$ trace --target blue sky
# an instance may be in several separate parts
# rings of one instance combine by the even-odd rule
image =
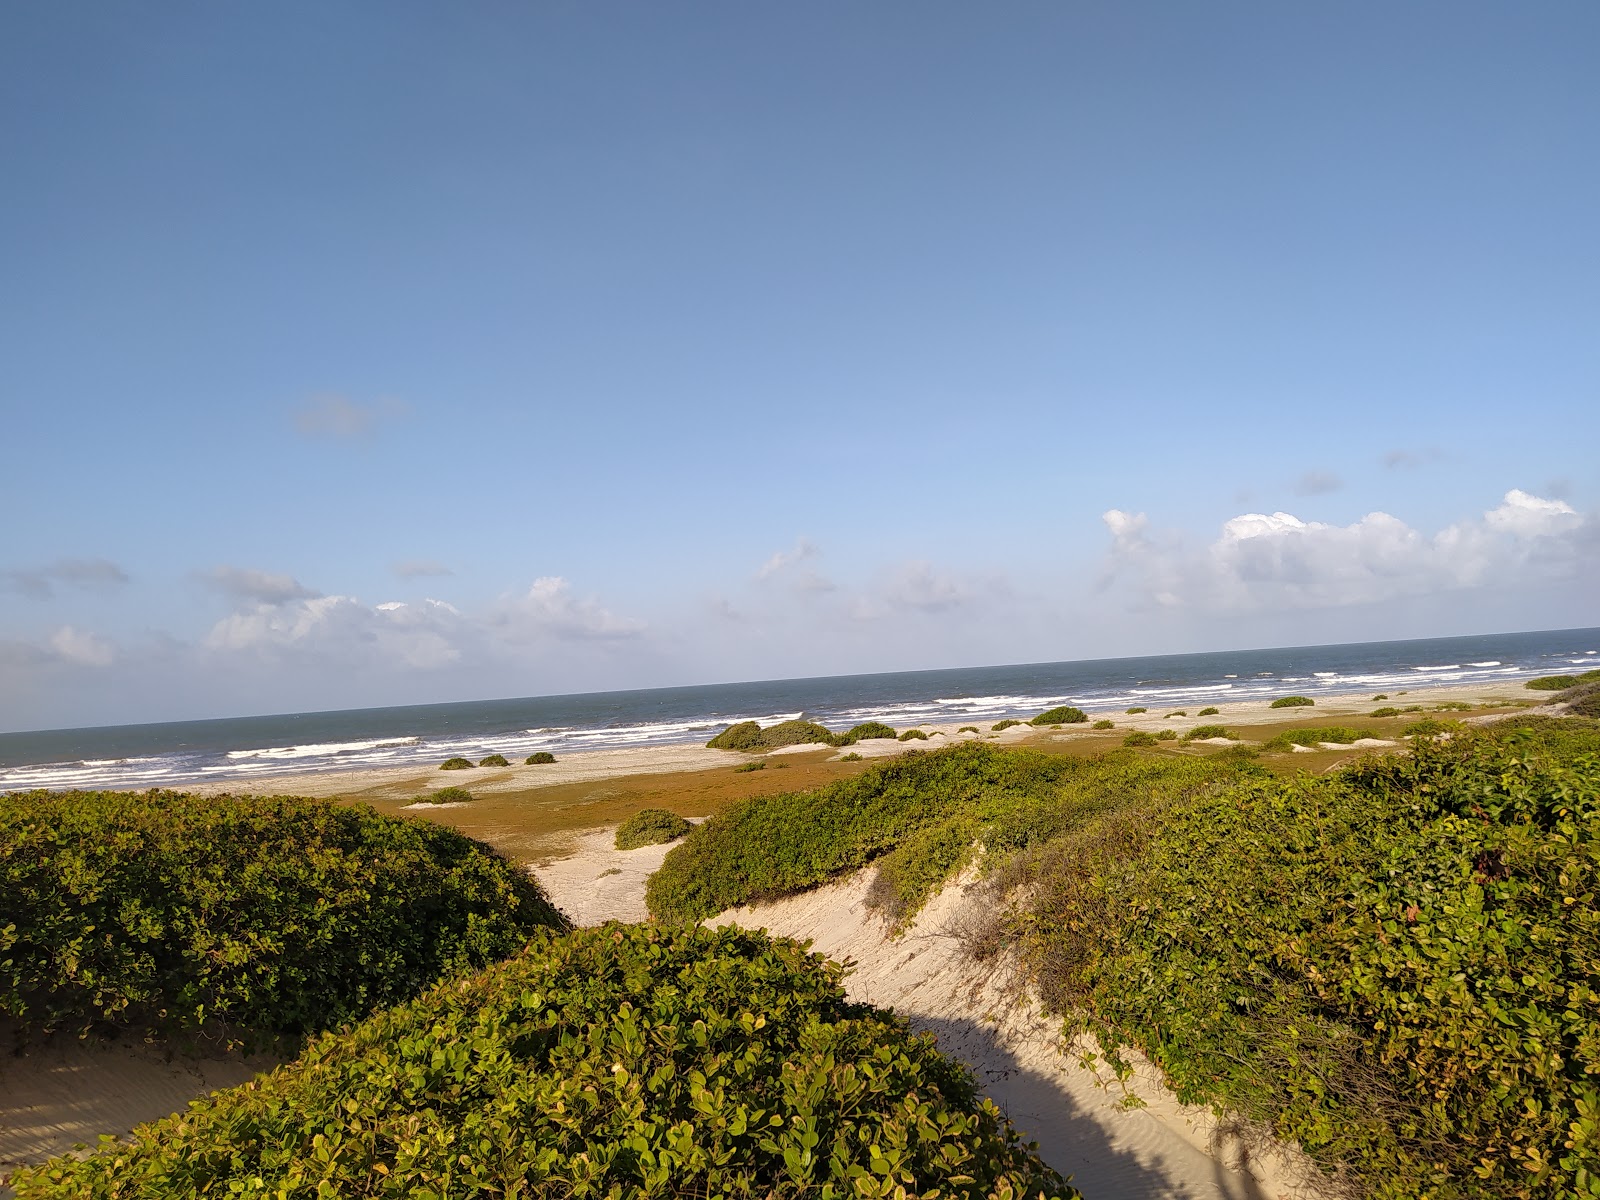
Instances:
[[[0,486],[0,729],[27,728],[832,673],[1595,624],[1600,618],[1600,219],[1600,7],[1577,0],[1536,6],[1183,4],[571,5],[10,5],[0,12],[0,391],[7,450]]]

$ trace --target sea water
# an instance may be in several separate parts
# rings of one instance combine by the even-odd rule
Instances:
[[[277,775],[329,769],[424,766],[459,754],[474,759],[497,752],[515,761],[532,753],[702,743],[731,723],[754,719],[765,725],[802,716],[839,731],[871,719],[902,728],[921,724],[988,723],[1065,704],[1108,715],[1132,706],[1193,707],[1296,694],[1317,696],[1508,681],[1600,668],[1600,628],[826,677],[6,734],[0,735],[0,791],[36,788],[143,788],[222,780],[249,786]]]

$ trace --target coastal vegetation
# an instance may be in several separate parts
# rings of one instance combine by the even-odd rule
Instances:
[[[440,770],[455,770],[472,769],[475,765],[471,760],[457,755],[446,760],[440,765]]]
[[[1199,710],[1197,716],[1202,717],[1215,715],[1219,715],[1220,711],[1216,706],[1208,706]]]
[[[1100,719],[1093,722],[1091,728],[1095,730],[1105,730],[1114,728],[1114,721],[1107,719]]]
[[[472,793],[466,789],[458,786],[451,786],[435,790],[429,794],[416,797],[412,803],[443,804],[467,803],[474,800]]]
[[[754,761],[737,766],[732,769],[736,773],[750,773],[755,771],[764,770],[767,766],[766,761]]]
[[[882,722],[870,721],[859,724],[842,734],[836,734],[820,724],[798,719],[779,723],[764,729],[755,721],[740,722],[729,727],[706,743],[709,748],[751,752],[762,752],[789,746],[816,743],[842,748],[861,740],[896,737],[896,730]]]
[[[496,753],[487,756],[480,760],[478,765],[481,767],[506,767],[511,765],[504,755]]]
[[[1359,730],[1345,726],[1331,726],[1287,730],[1279,733],[1262,745],[1262,749],[1270,752],[1292,750],[1294,746],[1314,747],[1323,744],[1348,745],[1369,736]]]
[[[991,728],[991,732],[1001,732],[1005,730],[1023,724],[1020,720],[1007,718],[995,723]]]
[[[902,742],[917,741],[924,741],[928,740],[928,736],[923,730],[912,728],[904,731],[900,734],[898,740]]]
[[[1558,675],[1538,677],[1527,681],[1524,686],[1530,690],[1562,691],[1585,683],[1600,683],[1600,668],[1577,675]]]
[[[1124,747],[1146,747],[1156,745],[1158,740],[1156,736],[1149,732],[1136,730],[1127,734],[1123,741]]]
[[[1382,706],[1372,711],[1371,716],[1375,718],[1385,718],[1400,715],[1402,709],[1392,706]]]
[[[1035,726],[1054,726],[1086,722],[1087,716],[1081,709],[1071,706],[1059,706],[1039,714],[1030,720],[1029,724]]]
[[[1213,724],[1197,726],[1191,729],[1183,735],[1183,741],[1192,741],[1216,738],[1226,738],[1230,737],[1229,731],[1225,726]]]
[[[489,848],[439,824],[380,816],[369,808],[282,797],[208,796],[155,792],[35,792],[0,795],[0,1011],[26,1032],[97,1027],[171,1033],[204,1029],[242,1040],[326,1030],[412,996],[442,977],[483,966],[512,953],[535,928],[565,925],[534,880]]]
[[[615,849],[624,851],[673,841],[687,833],[693,828],[692,824],[675,813],[660,809],[649,808],[638,811],[618,828],[614,841]]]
[[[526,757],[524,761],[524,765],[537,765],[550,764],[557,761],[553,753],[546,751],[540,751],[531,754]]]
[[[969,725],[965,726],[961,726],[958,730],[958,733],[963,732],[970,732],[974,734],[978,734],[981,732],[976,726]]]
[[[1281,709],[1293,707],[1303,707],[1314,706],[1315,702],[1312,698],[1299,695],[1292,695],[1278,698],[1272,701],[1268,707],[1275,709]]]
[[[1055,756],[973,742],[880,765],[817,791],[760,797],[733,806],[688,835],[649,884],[647,902],[658,919],[694,921],[737,903],[775,898],[875,862],[869,902],[901,924],[951,876],[977,861],[995,895],[996,926],[969,933],[975,955],[1020,942],[1029,978],[1069,1031],[1094,1033],[1109,1067],[1125,1071],[1129,1049],[1148,1055],[1181,1098],[1254,1120],[1306,1150],[1360,1196],[1452,1200],[1483,1196],[1578,1200],[1600,1175],[1600,958],[1600,722],[1528,717],[1478,729],[1430,719],[1405,752],[1370,757],[1323,776],[1270,773],[1245,754]],[[1340,726],[1285,732],[1268,747],[1359,741],[1362,732]]]
[[[1023,1145],[993,1102],[980,1097],[968,1072],[894,1015],[845,999],[842,967],[757,932],[607,925],[562,936],[538,935],[518,957],[452,982],[313,1044],[303,1057],[245,1087],[221,1092],[79,1162],[61,1158],[14,1179],[21,1200],[107,1200],[131,1196],[351,1197],[570,1196],[890,1197],[912,1195],[1001,1200],[1078,1195]]]
[[[1142,714],[1148,711],[1147,707],[1141,706],[1134,706],[1126,709],[1125,712],[1129,715]]]

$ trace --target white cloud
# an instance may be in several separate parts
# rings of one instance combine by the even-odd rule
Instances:
[[[296,600],[307,600],[319,597],[320,593],[305,587],[289,575],[223,565],[203,574],[202,578],[213,587],[236,600],[272,605],[281,604]]]
[[[459,613],[449,604],[429,600],[418,606],[392,601],[369,608],[353,597],[335,595],[307,598],[288,603],[260,604],[253,610],[234,613],[215,624],[203,643],[206,650],[226,654],[248,654],[270,659],[307,654],[327,664],[376,663],[424,669],[453,665],[463,657],[459,643],[468,632]]]
[[[74,665],[97,667],[109,666],[116,658],[115,648],[106,640],[90,632],[79,630],[71,626],[62,626],[49,639],[50,649],[63,660]]]
[[[775,553],[760,566],[756,572],[755,577],[758,581],[764,581],[772,578],[794,564],[817,556],[820,552],[819,547],[809,538],[801,536],[793,548]]]
[[[48,566],[29,569],[13,569],[0,571],[0,583],[21,594],[35,598],[49,598],[54,592],[54,584],[61,584],[84,589],[104,589],[127,584],[130,578],[121,567],[105,559],[69,559],[60,560]]]
[[[363,404],[338,393],[321,393],[308,398],[297,408],[293,421],[298,432],[307,437],[322,437],[346,441],[362,439],[374,433],[380,425],[404,415],[407,407],[394,399],[383,398],[369,404]]]
[[[1149,524],[1148,516],[1143,513],[1134,514],[1115,509],[1111,509],[1102,514],[1102,519],[1111,532],[1115,549],[1126,551],[1144,545],[1146,540],[1145,532]]]
[[[632,619],[616,616],[591,597],[580,598],[575,596],[568,581],[560,576],[537,578],[526,593],[505,603],[498,614],[498,625],[514,636],[552,636],[559,639],[602,640],[635,637],[645,629],[643,623]]]
[[[1131,577],[1145,600],[1160,606],[1219,612],[1325,608],[1374,603],[1490,585],[1533,586],[1539,579],[1564,580],[1594,569],[1591,550],[1598,527],[1565,504],[1512,489],[1500,505],[1478,517],[1453,524],[1430,537],[1387,512],[1373,512],[1346,526],[1306,521],[1286,512],[1243,514],[1225,522],[1216,540],[1194,552],[1177,543],[1159,548],[1144,540],[1142,524],[1131,538],[1126,515],[1113,510],[1104,517],[1113,537],[1110,557],[1123,578]]]

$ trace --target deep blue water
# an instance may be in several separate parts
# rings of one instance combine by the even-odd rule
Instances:
[[[872,718],[897,727],[1029,715],[1068,702],[1089,711],[1261,698],[1290,693],[1329,694],[1507,680],[1600,667],[1600,628],[877,674],[22,733],[0,735],[0,791],[39,787],[150,787],[219,779],[247,781],[307,770],[435,763],[451,755],[524,757],[535,750],[566,751],[703,741],[736,720],[774,721],[803,715],[838,730]]]

